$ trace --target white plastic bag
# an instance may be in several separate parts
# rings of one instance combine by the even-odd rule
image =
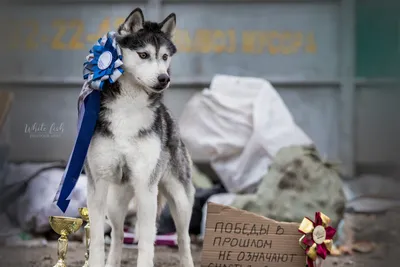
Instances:
[[[191,153],[205,155],[210,158],[212,166],[228,191],[232,193],[247,192],[259,183],[261,177],[265,175],[274,156],[281,148],[292,145],[308,145],[312,143],[311,139],[297,126],[280,96],[268,81],[259,78],[216,75],[211,82],[210,89],[205,89],[200,93],[193,96],[186,106],[180,119],[181,136]]]
[[[17,219],[19,225],[23,230],[36,233],[42,233],[51,230],[48,220],[49,216],[57,216],[80,217],[78,208],[86,206],[86,197],[87,179],[86,175],[81,174],[76,186],[71,196],[71,202],[68,209],[64,215],[53,201],[60,180],[65,170],[56,168],[43,171],[30,181],[26,191],[22,196],[18,198],[9,210],[11,210],[16,213],[12,216]]]

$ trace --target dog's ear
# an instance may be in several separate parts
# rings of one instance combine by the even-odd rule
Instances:
[[[159,24],[162,32],[163,32],[172,38],[174,35],[176,27],[176,17],[175,13],[172,13],[169,15]]]
[[[137,32],[138,31],[143,28],[144,20],[144,16],[142,10],[139,8],[135,8],[129,15],[126,19],[124,23],[119,27],[118,32],[120,35],[124,35]]]

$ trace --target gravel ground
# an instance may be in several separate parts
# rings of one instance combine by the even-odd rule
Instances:
[[[367,246],[358,246],[357,250],[365,252],[355,252],[351,255],[344,255],[337,257],[330,257],[324,262],[323,267],[342,267],[340,266],[353,267],[400,266],[400,211],[393,211],[382,214],[366,215],[346,214],[345,220],[346,222],[346,240],[348,244],[355,244],[362,241],[375,244],[375,248],[370,252]],[[52,267],[56,260],[56,243],[52,242],[47,247],[36,247],[32,248],[20,247],[0,247],[0,266],[9,267]],[[178,257],[176,249],[168,248],[157,248],[156,252],[155,267],[161,267],[178,266]],[[80,243],[71,243],[68,256],[68,267],[80,267],[83,265],[84,251],[84,246]],[[125,248],[122,264],[122,267],[135,266],[136,262],[137,252],[136,248]],[[193,246],[193,254],[196,267],[200,267],[201,251],[200,247]]]

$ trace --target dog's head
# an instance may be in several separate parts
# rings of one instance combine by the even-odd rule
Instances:
[[[119,26],[117,40],[121,48],[123,56],[124,68],[126,74],[131,76],[135,81],[146,89],[152,92],[161,92],[170,86],[170,76],[169,71],[172,56],[176,53],[176,48],[172,41],[176,26],[176,17],[174,13],[170,14],[160,23],[145,21],[142,10],[136,7],[129,15],[123,24]]]

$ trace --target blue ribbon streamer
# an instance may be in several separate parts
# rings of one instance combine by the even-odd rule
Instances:
[[[69,198],[81,174],[90,143],[94,133],[100,109],[100,94],[106,81],[113,83],[125,72],[122,68],[122,52],[115,39],[115,32],[109,32],[98,40],[92,48],[84,64],[83,77],[85,81],[78,102],[78,112],[79,116],[78,123],[78,135],[76,139],[74,147],[55,198],[58,207],[65,213],[68,207],[70,202]],[[103,53],[111,53],[111,62],[100,62],[104,64],[109,64],[105,69],[101,69],[98,65],[99,61]]]
[[[82,112],[83,115],[80,124],[78,135],[69,161],[66,169],[64,181],[57,201],[57,205],[64,213],[67,209],[70,202],[69,197],[73,190],[77,182],[83,168],[84,163],[91,140],[94,133],[100,109],[100,91],[94,90],[85,98],[84,105]]]

